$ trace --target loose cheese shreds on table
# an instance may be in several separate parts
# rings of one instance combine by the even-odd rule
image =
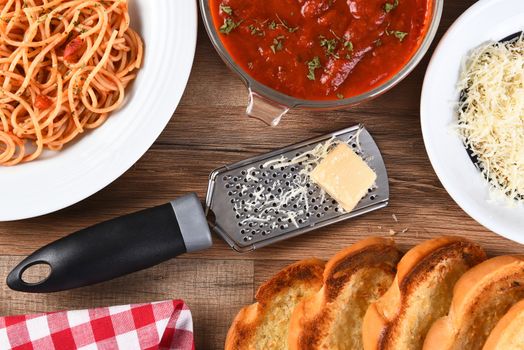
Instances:
[[[480,169],[496,193],[502,193],[511,201],[524,202],[524,36],[511,41],[503,43],[489,43],[474,50],[465,62],[458,86],[459,90],[465,92],[464,97],[460,102],[458,108],[458,131],[464,143],[478,159]]]

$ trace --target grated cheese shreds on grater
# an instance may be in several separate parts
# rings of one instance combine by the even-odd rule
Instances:
[[[464,143],[478,159],[480,170],[489,182],[495,194],[502,194],[512,203],[519,202],[524,204],[524,36],[511,41],[503,43],[489,43],[474,50],[465,62],[461,73],[458,89],[465,92],[464,97],[460,102],[458,108],[458,131]]]
[[[305,206],[305,210],[309,212],[308,184],[310,184],[310,173],[328,154],[330,150],[344,141],[333,137],[325,142],[318,144],[312,150],[302,153],[295,157],[290,159],[283,156],[279,158],[269,161],[263,164],[263,168],[284,168],[300,165],[300,170],[295,178],[290,183],[291,190],[279,194],[271,198],[271,194],[266,194],[266,188],[256,176],[250,175],[260,188],[250,199],[246,199],[243,205],[248,211],[247,217],[240,222],[243,224],[253,222],[269,222],[275,218],[274,214],[282,213],[295,227],[299,227],[296,218],[304,214],[304,210],[297,210],[292,207],[295,203],[298,207]],[[361,127],[346,143],[354,142],[360,150],[360,145],[359,136],[363,129]],[[321,201],[322,203],[326,195],[324,191],[321,191]],[[274,182],[272,186],[273,191],[276,186],[280,186],[280,182]],[[238,214],[242,208],[235,206],[235,210]],[[251,174],[256,168],[250,168],[247,172]],[[271,230],[276,228],[275,222]],[[339,205],[339,210],[344,211]]]

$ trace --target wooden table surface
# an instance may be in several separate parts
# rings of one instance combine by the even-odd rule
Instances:
[[[80,203],[59,212],[30,220],[0,224],[0,279],[4,279],[10,269],[24,256],[41,246],[88,225],[141,209],[161,204],[192,191],[204,199],[209,173],[215,168],[306,139],[363,122],[379,144],[390,176],[391,202],[388,208],[247,254],[237,254],[217,237],[211,250],[187,255],[144,271],[92,287],[48,295],[34,295],[12,292],[2,283],[0,287],[0,314],[5,315],[143,302],[181,297],[189,304],[194,316],[197,349],[221,349],[231,319],[241,306],[252,302],[255,289],[269,276],[287,264],[311,256],[327,259],[341,248],[370,235],[388,236],[391,229],[397,231],[408,230],[395,238],[404,250],[426,239],[440,235],[462,235],[481,243],[491,254],[524,253],[523,247],[498,236],[484,228],[469,217],[455,204],[439,182],[430,164],[424,148],[419,121],[419,99],[424,74],[430,53],[412,74],[391,91],[375,100],[348,110],[323,112],[291,111],[277,128],[270,128],[244,116],[247,95],[244,86],[224,65],[212,47],[201,25],[195,62],[186,92],[170,123],[152,148],[123,176],[105,189]],[[432,48],[455,19],[472,4],[474,0],[447,0],[437,39]]]

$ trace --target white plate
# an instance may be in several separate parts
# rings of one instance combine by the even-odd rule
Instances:
[[[471,161],[462,143],[450,126],[456,118],[454,106],[458,98],[456,86],[463,58],[474,48],[488,41],[497,41],[524,29],[524,0],[480,0],[467,11],[456,21],[443,38],[436,50],[427,71],[422,93],[421,106],[421,122],[425,145],[432,164],[442,184],[460,207],[479,223],[498,234],[524,245],[524,207],[511,208],[500,202],[495,202],[491,200],[487,183]]]
[[[169,121],[179,102],[185,88],[191,70],[196,46],[197,28],[197,9],[195,0],[129,0],[132,27],[140,33],[145,43],[145,54],[144,63],[135,82],[127,92],[127,100],[124,107],[112,115],[104,125],[85,135],[72,145],[57,154],[49,152],[42,158],[32,162],[9,168],[0,167],[0,221],[18,220],[50,213],[78,202],[100,190],[118,178],[142,156],[157,138]]]

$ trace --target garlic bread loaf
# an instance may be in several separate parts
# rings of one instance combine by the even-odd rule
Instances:
[[[302,300],[296,307],[291,318],[290,324],[288,345],[290,350],[326,350],[330,349],[345,350],[357,350],[363,348],[361,327],[363,317],[370,303],[377,300],[390,286],[396,273],[396,266],[401,257],[401,253],[396,248],[392,240],[381,238],[370,238],[359,242],[341,251],[329,260],[324,271],[324,282],[322,288],[315,294]]]
[[[437,350],[466,349],[471,350],[482,349],[489,335],[503,316],[510,308],[524,297],[524,256],[500,256],[488,260],[473,268],[461,277],[454,288],[453,299],[448,314],[435,322],[428,333],[424,343],[424,350]]]
[[[283,269],[260,287],[256,294],[257,303],[253,304],[242,309],[237,315],[227,335],[225,346],[225,350],[268,350],[287,349],[287,344],[289,321],[294,308],[302,298],[307,297],[317,292],[322,286],[324,266],[324,262],[317,259],[308,259],[293,264]]]
[[[524,349],[524,300],[522,300],[514,305],[500,320],[492,331],[483,347],[483,350],[517,350]]]
[[[469,269],[485,260],[486,256],[482,248],[478,245],[466,239],[457,237],[439,237],[425,242],[411,249],[400,261],[397,268],[397,274],[389,290],[376,302],[370,305],[364,318],[363,325],[363,342],[365,350],[400,350],[421,349],[427,332],[435,320],[448,313],[453,293],[453,288],[458,279]]]

